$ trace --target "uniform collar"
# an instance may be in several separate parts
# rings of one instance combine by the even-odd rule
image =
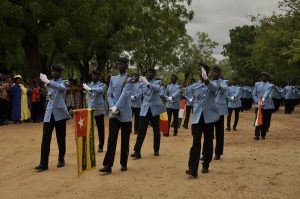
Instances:
[[[127,76],[129,74],[126,72],[122,74],[120,72],[119,75],[120,77]]]

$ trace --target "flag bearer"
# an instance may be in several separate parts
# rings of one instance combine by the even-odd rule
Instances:
[[[258,104],[261,97],[262,99],[262,112],[263,124],[259,126],[255,127],[255,135],[254,139],[257,140],[261,139],[265,139],[267,131],[268,124],[270,124],[271,120],[272,113],[274,108],[274,105],[271,94],[272,94],[273,85],[269,81],[270,74],[266,72],[261,72],[261,77],[262,81],[258,82],[256,82],[252,94],[254,102],[256,107],[255,111],[256,115],[258,110]]]
[[[103,163],[103,168],[98,171],[105,173],[111,173],[114,162],[115,155],[119,130],[121,129],[121,158],[120,156],[121,171],[127,171],[127,165],[129,149],[129,144],[130,134],[132,130],[132,118],[131,99],[134,80],[127,74],[128,64],[129,59],[125,58],[119,58],[117,64],[119,71],[119,75],[113,76],[111,77],[109,86],[107,94],[110,108],[111,109],[109,121],[109,133],[107,150],[105,156]]]
[[[104,145],[105,135],[104,116],[106,112],[105,110],[105,106],[104,95],[107,87],[100,79],[101,74],[99,70],[93,70],[92,75],[92,82],[87,85],[88,84],[83,84],[83,88],[88,92],[89,97],[88,108],[103,109],[94,111],[95,119],[98,131],[98,137],[99,141],[98,150],[99,153],[103,152],[103,147]]]

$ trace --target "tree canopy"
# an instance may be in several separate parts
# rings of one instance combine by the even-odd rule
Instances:
[[[300,0],[281,0],[278,5],[284,12],[284,14],[273,14],[272,16],[262,17],[254,17],[251,19],[259,25],[237,27],[229,31],[231,42],[225,45],[223,54],[228,57],[233,70],[233,74],[241,78],[244,83],[253,83],[259,76],[259,71],[268,71],[272,76],[273,81],[278,84],[285,84],[289,82],[300,83],[300,11]]]

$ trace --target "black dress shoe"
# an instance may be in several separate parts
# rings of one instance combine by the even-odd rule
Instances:
[[[63,161],[59,161],[57,165],[57,168],[61,168],[65,166],[65,162]]]
[[[154,156],[159,156],[159,152],[154,152]]]
[[[121,170],[122,172],[127,171],[127,166],[121,166]]]
[[[208,173],[209,171],[207,167],[202,167],[202,173]]]
[[[109,174],[109,173],[113,172],[112,171],[111,167],[105,166],[101,169],[99,169],[100,172]]]
[[[103,149],[102,148],[98,148],[98,153],[102,153],[103,151]]]
[[[193,172],[190,170],[186,170],[186,174],[187,174],[195,178],[199,177],[198,176],[198,174],[194,172]]]
[[[48,167],[46,167],[40,164],[41,165],[36,166],[34,169],[38,171],[38,172],[48,170]]]
[[[215,155],[214,160],[220,160],[220,157],[222,156],[218,155]]]
[[[226,131],[230,131],[232,130],[228,127],[227,126]]]
[[[141,158],[141,154],[137,152],[133,152],[135,153],[131,154],[131,158],[132,157],[136,159],[140,159]]]
[[[233,131],[237,131],[237,128],[235,127],[234,126]]]
[[[265,140],[265,136],[262,136],[261,139]]]
[[[255,140],[260,140],[260,138],[256,136],[257,137],[252,138]]]
[[[183,128],[188,129],[188,126],[184,125],[183,124]]]

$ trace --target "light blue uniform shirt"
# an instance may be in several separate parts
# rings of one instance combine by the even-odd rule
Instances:
[[[241,96],[242,92],[241,88],[237,85],[232,85],[228,87],[226,95],[227,95],[228,101],[228,108],[238,108],[242,107],[241,100]],[[229,98],[234,97],[234,99],[231,99]]]
[[[149,108],[150,108],[152,115],[152,116],[156,116],[161,114],[161,113],[166,111],[165,106],[164,106],[160,96],[161,81],[152,79],[154,80],[152,80],[149,81],[150,84],[148,86],[144,85],[142,86],[143,98],[144,96],[143,102],[141,107],[140,116],[146,116],[148,112]]]
[[[216,99],[215,97],[217,107],[220,115],[228,115],[228,111],[226,99],[226,92],[228,87],[227,80],[224,80],[220,78],[217,80],[212,80],[212,84],[217,84],[219,85],[219,89],[216,92]]]
[[[285,99],[296,99],[296,94],[297,92],[295,86],[288,85],[284,87],[283,91],[283,95]]]
[[[277,86],[275,86],[272,91],[271,96],[272,98],[277,99],[282,99],[282,90]]]
[[[188,85],[190,86],[187,86],[184,92],[183,96],[185,97],[186,101],[186,106],[190,106],[192,107],[193,105],[193,101],[195,100],[191,98],[193,98],[192,90],[191,92],[192,86],[193,85]],[[190,102],[190,99],[192,99],[192,102]]]
[[[136,97],[135,98],[135,100],[132,100],[132,105],[130,105],[134,108],[141,108],[142,100],[142,83],[138,82],[136,83],[134,83],[133,87],[132,96]]]
[[[215,100],[216,96],[216,91],[220,88],[220,84],[214,84],[210,81],[208,85],[207,85],[203,82],[200,79],[199,81],[193,84],[192,85],[191,92],[192,90],[193,97],[195,100],[193,105],[193,109],[192,124],[198,124],[202,114],[203,114],[204,119],[205,123],[210,123],[218,121],[220,116],[218,108],[217,108]]]
[[[49,95],[49,100],[47,105],[45,114],[44,118],[44,122],[50,122],[52,113],[55,121],[59,121],[61,120],[68,119],[71,117],[68,111],[65,101],[66,91],[68,90],[66,81],[61,78],[60,78],[56,80],[52,80],[47,84],[45,85],[47,92],[48,97]]]
[[[132,120],[131,98],[133,87],[133,83],[129,83],[131,82],[131,77],[130,77],[125,73],[126,74],[121,74],[114,76],[111,77],[110,83],[107,94],[109,105],[110,108],[116,106],[120,113],[117,115],[110,112],[109,117],[112,118],[116,118],[121,122],[131,122]]]
[[[92,82],[89,84],[88,85],[92,90],[88,92],[89,98],[88,107],[91,108],[101,109],[105,109],[105,103],[104,96],[106,89],[107,85],[99,81],[96,83]],[[97,110],[99,111],[95,111],[94,115],[97,116],[101,115],[105,115],[106,111],[105,110],[101,111]]]
[[[166,100],[166,108],[175,109],[180,109],[180,94],[181,86],[176,82],[175,84],[171,83],[168,85],[165,91],[165,97],[172,97],[174,101],[175,102],[170,102]]]
[[[258,104],[260,97],[265,98],[265,101],[263,105],[262,104],[262,109],[273,109],[275,108],[274,105],[271,95],[273,88],[273,84],[272,84],[268,82],[259,81],[261,82],[256,82],[252,93],[253,99],[255,103],[255,107],[258,107]]]

